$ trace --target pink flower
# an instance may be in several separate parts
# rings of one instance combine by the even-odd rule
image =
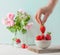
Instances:
[[[25,27],[25,29],[30,30],[32,27],[33,23],[31,22],[32,23],[28,23]]]
[[[7,16],[8,19],[13,20],[15,15],[12,13],[8,13]]]
[[[14,21],[13,20],[5,19],[4,21],[3,19],[3,24],[4,24],[9,27],[14,26]]]

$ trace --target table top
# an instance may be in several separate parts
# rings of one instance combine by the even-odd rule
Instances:
[[[36,46],[29,46],[28,50],[29,50],[33,52],[41,54],[42,52],[42,54],[45,53],[55,53],[60,52],[60,45],[53,45],[47,48],[48,49],[43,49]]]
[[[0,45],[0,55],[60,55],[60,53],[48,53],[40,54],[32,52],[26,49],[19,48],[11,46],[12,45]]]

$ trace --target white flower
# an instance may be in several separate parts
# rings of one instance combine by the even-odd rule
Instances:
[[[19,18],[27,18],[27,16],[23,15]]]
[[[17,11],[23,14],[27,14],[26,13],[23,9],[21,9],[19,10]]]

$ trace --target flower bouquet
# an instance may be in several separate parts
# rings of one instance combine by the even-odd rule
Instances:
[[[29,14],[24,11],[24,10],[21,9],[17,11],[17,14],[9,13],[7,15],[3,21],[3,24],[5,24],[8,30],[15,34],[15,36],[16,36],[16,35],[18,31],[22,33],[23,34],[24,34],[29,30],[30,30],[33,24],[32,22],[29,22],[31,17]],[[13,41],[16,41],[17,37],[16,37],[15,38],[14,36]],[[20,43],[20,42],[19,41],[19,43]]]

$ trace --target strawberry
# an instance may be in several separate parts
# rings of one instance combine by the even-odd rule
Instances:
[[[44,41],[45,37],[43,33],[41,36]]]
[[[46,29],[44,25],[42,25],[40,26],[40,30],[43,34],[44,33]]]
[[[51,40],[51,35],[50,34],[52,33],[48,32],[46,35],[46,40]]]
[[[24,49],[29,47],[25,44],[22,44],[21,47]]]
[[[16,43],[18,44],[22,41],[20,39],[16,39]]]
[[[42,35],[38,35],[37,37],[36,35],[36,40],[43,40],[44,38],[44,36]]]

